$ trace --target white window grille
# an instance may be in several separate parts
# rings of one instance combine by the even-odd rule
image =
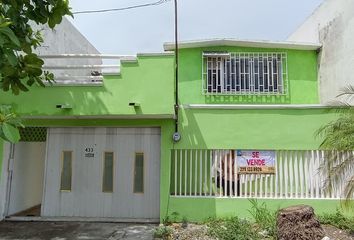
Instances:
[[[287,53],[267,53],[239,52],[235,53],[215,52],[204,52],[203,55],[202,73],[203,77],[203,94],[220,95],[247,95],[251,94],[268,95],[283,95],[287,94],[288,85],[287,68]]]

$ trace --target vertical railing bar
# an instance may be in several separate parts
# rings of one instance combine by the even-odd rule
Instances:
[[[185,169],[184,168],[185,177],[184,192],[184,196],[188,195],[187,194],[187,187],[188,183],[187,180],[187,172],[188,156],[188,151],[189,150],[185,149],[185,159],[184,161],[185,165],[184,163]]]
[[[224,185],[223,188],[225,192],[224,193],[223,192],[224,196],[228,196],[227,195],[228,186],[227,181],[228,183],[227,178],[228,180],[227,171],[228,164],[227,161],[227,154],[226,150],[222,150],[223,152],[223,158],[222,160],[224,164],[224,176],[223,174],[224,178],[223,177],[224,181],[223,180]]]
[[[304,159],[303,157],[304,151],[300,151],[299,162],[299,170],[300,186],[300,198],[304,198],[304,188],[305,190],[304,183],[304,177],[305,173],[303,165],[304,165],[303,163]]]
[[[248,180],[249,174],[245,174],[243,175],[244,177],[244,197],[248,197],[248,184],[249,178]]]
[[[236,155],[235,150],[231,150],[234,154],[234,159],[232,159],[234,166],[233,164],[234,168],[233,174],[234,173],[233,179],[234,177],[234,197],[238,197],[237,194],[240,190],[239,189],[238,190],[239,186],[238,182],[240,182],[239,176],[237,170],[237,153]]]
[[[193,150],[192,149],[188,150],[190,151],[190,155],[189,153],[190,157],[189,161],[190,165],[189,163],[190,168],[189,173],[189,180],[190,182],[189,187],[190,187],[189,191],[189,195],[192,196],[192,179],[193,175],[192,172],[193,174],[192,162],[193,154],[192,156],[193,152]]]
[[[351,168],[351,164],[346,170],[346,171],[343,178],[341,180],[340,185],[342,186],[340,192],[340,198],[345,198],[345,187],[344,183],[345,183],[348,178],[349,180],[349,173],[353,172]],[[350,151],[346,151],[342,153],[342,161],[343,163],[346,159],[350,159],[351,155],[350,157]]]
[[[278,198],[283,198],[282,193],[283,195],[282,187],[283,189],[283,179],[282,174],[283,176],[283,171],[282,167],[283,167],[282,163],[283,161],[283,157],[284,151],[280,151],[279,156],[279,169],[277,166],[276,179],[276,192],[275,197]],[[279,178],[278,176],[279,174]],[[278,195],[279,193],[279,197]]]
[[[338,159],[338,152],[340,151],[335,151],[333,150],[331,155],[336,158],[333,160],[335,161],[330,162],[331,166],[332,167],[336,166]],[[332,199],[336,197],[336,190],[337,190],[336,186],[332,180],[331,183],[330,181],[332,191],[331,193],[331,197]]]
[[[338,187],[338,191],[337,198],[340,199],[342,195],[342,191],[344,186],[344,180],[346,176],[346,172],[345,171],[344,175],[340,176],[339,182],[337,183]],[[345,157],[346,153],[345,151],[341,151],[340,154],[340,158],[338,158],[338,164],[341,164],[344,160],[345,162]]]
[[[214,150],[215,155],[214,158],[214,180],[215,196],[219,195],[218,194],[217,184],[218,178],[218,169],[219,165],[218,165],[219,154],[217,150]]]
[[[212,155],[212,151],[209,151],[209,160],[210,168],[209,183],[209,194],[211,197],[213,193],[213,189],[212,174],[212,158],[213,160]],[[208,154],[208,150],[204,150],[207,152]]]
[[[179,177],[180,175],[179,180],[180,181],[179,188],[179,195],[182,196],[182,178],[183,174],[182,176],[183,169],[182,171],[183,164],[182,159],[183,161],[183,150],[181,149],[178,151],[180,152],[179,157],[180,170]]]
[[[242,175],[240,174],[237,175],[238,181],[240,182],[239,193],[240,191],[239,197],[243,197],[244,196],[243,194],[243,190],[245,181],[245,177],[243,173]],[[237,172],[238,170],[238,165],[237,167]]]
[[[259,190],[258,194],[261,199],[263,196],[263,183],[265,183],[265,179],[264,174],[259,174],[261,175],[257,177],[257,182],[259,182]],[[256,187],[257,191],[258,191],[258,190]]]
[[[174,163],[175,167],[175,180],[174,178],[175,182],[174,180],[175,184],[175,196],[177,196],[177,162],[178,158],[177,160],[178,153],[177,155],[177,150],[173,150],[174,152],[174,154],[175,158],[174,156],[175,165]]]
[[[319,169],[319,150],[316,150],[316,160],[315,164],[316,163],[315,167],[316,171],[316,179],[315,177],[316,185],[316,198],[320,198],[320,194],[319,179],[320,174]]]
[[[269,192],[269,194],[267,189],[266,196],[272,198],[273,198],[274,188],[274,176],[273,174],[269,174],[268,177],[270,181],[270,187]]]
[[[331,191],[329,194],[329,198],[335,198],[336,192],[336,187],[333,183],[333,181],[331,181],[329,182]],[[334,167],[336,165],[337,157],[337,152],[333,150],[331,152],[331,157],[336,159],[333,159],[333,161],[329,162],[330,166]],[[322,181],[324,181],[327,176],[323,176],[322,174]],[[324,159],[324,157],[326,156],[322,155]]]
[[[219,196],[222,197],[222,177],[223,173],[222,166],[222,157],[221,150],[218,150],[219,154],[219,160],[218,158],[219,163],[218,167],[219,165]]]
[[[294,151],[290,151],[289,163],[288,168],[289,166],[290,178],[290,198],[293,198],[294,190],[294,163],[293,159],[294,155]]]
[[[345,175],[345,172],[343,177],[343,175],[339,176],[340,180],[335,182],[337,183],[336,186],[337,192],[336,197],[338,200],[341,196],[341,194],[340,194],[342,189],[343,183],[342,185],[342,180]],[[337,151],[337,167],[344,159],[344,152],[342,151]],[[342,160],[342,161],[340,160],[341,158]]]
[[[204,160],[204,165],[205,165],[204,167],[205,173],[203,187],[204,185],[203,189],[203,192],[204,196],[207,196],[207,167],[208,169],[207,151],[205,151],[204,154],[205,159]],[[201,153],[203,153],[203,150],[201,150]]]
[[[230,149],[229,152],[229,160],[228,158],[229,164],[229,170],[228,168],[229,172],[229,196],[231,197],[233,194],[232,189],[232,185],[234,185],[233,182],[232,171],[233,173],[232,169],[233,171],[232,166],[232,153]]]
[[[199,178],[200,182],[199,180],[199,196],[202,196],[202,184],[203,170],[202,172],[203,168],[203,164],[202,160],[203,156],[202,154],[202,150],[199,150],[199,168],[200,166],[199,173],[200,174]]]
[[[264,197],[267,198],[268,198],[268,189],[270,186],[269,187],[270,176],[269,174],[265,174],[264,177],[266,180],[265,179],[264,193]]]
[[[310,198],[314,198],[315,187],[314,180],[315,171],[314,170],[314,160],[315,162],[314,150],[311,150],[311,156],[309,164],[309,175],[308,175],[310,183]]]
[[[304,170],[304,183],[305,187],[304,185],[305,196],[306,200],[309,196],[309,180],[308,182],[309,175],[308,158],[309,154],[307,153],[310,151],[305,151],[304,154],[304,159],[303,157],[304,164],[303,162]]]
[[[289,162],[288,163],[289,159],[289,157],[288,159],[289,153],[291,151],[287,151],[285,152],[284,171],[284,177],[283,175],[284,180],[285,190],[284,195],[285,193],[285,198],[288,198],[289,197],[289,193],[288,186],[290,178],[289,173],[289,166],[288,168]]]
[[[194,176],[194,180],[195,184],[194,182],[195,187],[194,188],[194,195],[197,196],[198,194],[198,150],[195,150],[195,156],[194,163],[195,167],[194,165],[195,169],[194,172],[195,172]]]
[[[255,174],[256,182],[256,186],[255,191],[256,197],[262,197],[262,192],[261,194],[262,188],[263,174],[260,174],[260,176],[257,176],[257,174]]]
[[[331,182],[329,183],[331,186],[331,191],[327,191],[325,194],[324,190],[323,185],[322,187],[322,198],[333,198],[333,193],[334,193],[332,184]],[[320,164],[319,166],[323,165],[324,167],[324,163],[325,153],[324,151],[320,151],[321,156],[320,159]],[[325,179],[326,176],[324,176],[322,170],[321,173],[321,186],[324,183]],[[334,154],[333,150],[332,152],[331,150],[331,156],[335,155]]]
[[[255,195],[253,190],[252,192],[252,189],[255,184],[255,175],[253,174],[250,175],[251,181],[252,184],[249,184],[249,193],[250,197],[254,197]]]
[[[294,162],[293,167],[294,167],[295,183],[295,198],[299,198],[299,166],[298,155],[300,151],[294,151]]]

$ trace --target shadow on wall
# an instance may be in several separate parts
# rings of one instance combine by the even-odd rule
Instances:
[[[1,104],[8,104],[13,106],[15,111],[21,115],[38,116],[44,115],[59,116],[84,115],[93,115],[108,114],[109,110],[106,103],[102,100],[112,96],[112,92],[104,86],[100,87],[88,87],[82,86],[70,87],[48,86],[44,88],[38,87],[32,87],[29,92],[24,92],[17,96],[15,96],[10,93],[3,94],[6,96],[0,97]],[[58,105],[66,106],[61,109]]]
[[[185,110],[180,111],[179,117],[180,127],[180,131],[182,135],[181,141],[177,143],[174,144],[174,148],[179,149],[207,149],[208,147],[205,142],[203,137],[203,132],[200,130],[198,121],[196,119],[194,114],[188,114],[188,117],[187,115],[187,111]]]
[[[322,126],[335,119],[338,113],[334,112],[330,112],[326,109],[246,109],[242,110],[222,109],[181,109],[180,118],[182,140],[174,147],[178,149],[221,149],[236,148],[251,149],[255,148],[262,149],[317,149],[322,139],[315,138],[315,132]]]

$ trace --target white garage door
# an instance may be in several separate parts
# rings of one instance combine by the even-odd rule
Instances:
[[[42,205],[42,216],[67,216],[90,217],[108,217],[138,219],[159,219],[160,155],[160,128],[50,128],[48,135],[44,195]]]

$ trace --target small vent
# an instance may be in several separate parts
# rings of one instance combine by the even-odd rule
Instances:
[[[20,141],[25,142],[46,142],[47,128],[43,127],[26,127],[20,129],[20,134],[21,138]]]

